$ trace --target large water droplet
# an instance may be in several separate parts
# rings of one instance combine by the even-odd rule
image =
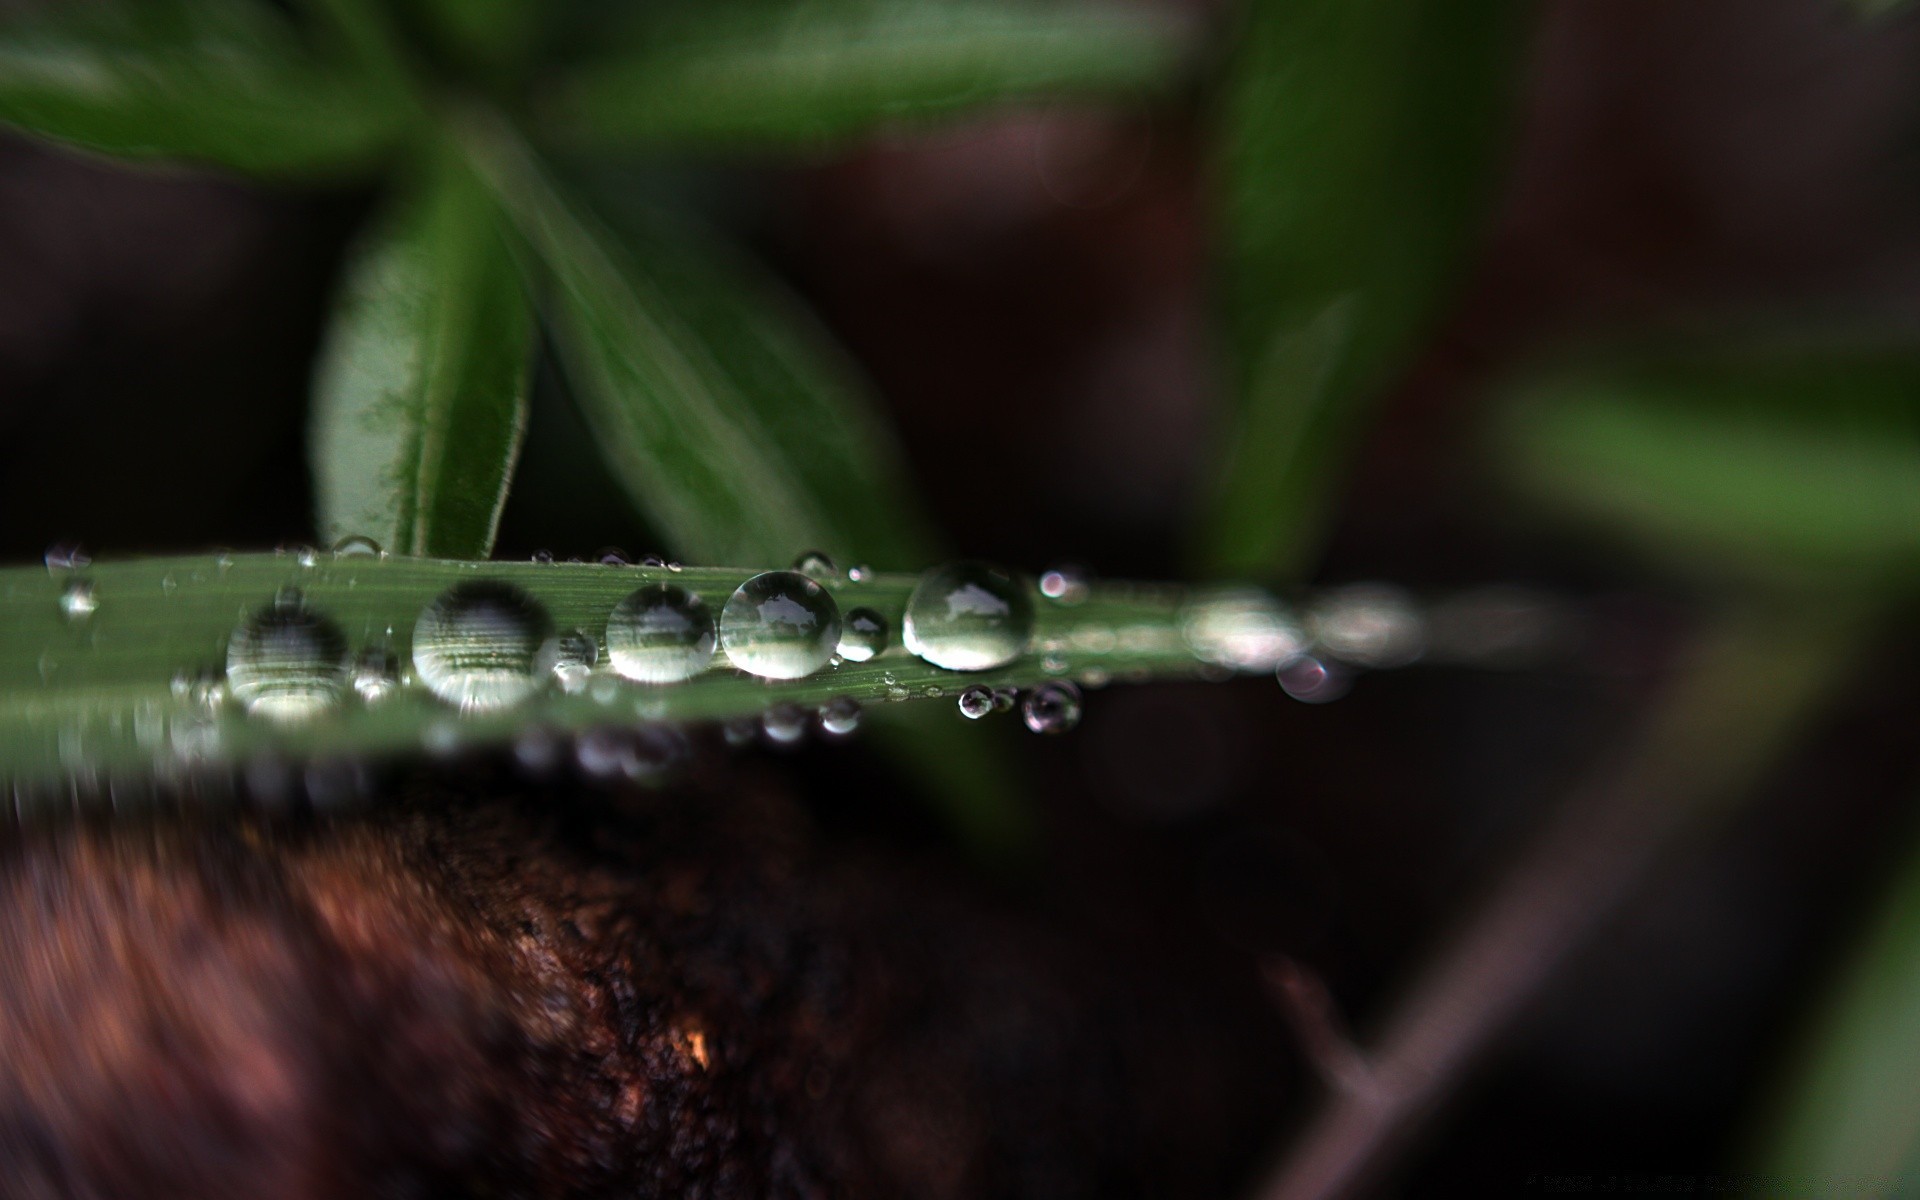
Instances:
[[[84,623],[97,609],[98,603],[93,582],[84,578],[72,578],[63,586],[59,599],[59,605],[62,613],[69,622],[76,624]]]
[[[929,570],[921,576],[907,603],[902,636],[909,651],[934,665],[954,670],[983,670],[1002,666],[1016,659],[1026,648],[1033,630],[1033,607],[1024,584],[1008,570],[982,562],[958,562]]]
[[[715,625],[709,608],[700,598],[675,584],[655,584],[638,589],[622,600],[608,617],[606,643],[612,669],[626,679],[654,684],[679,682],[697,674],[708,667],[716,641]]]
[[[979,720],[991,714],[996,706],[992,689],[977,684],[962,690],[958,698],[958,707],[962,716],[970,720]]]
[[[455,585],[437,597],[416,622],[413,638],[413,662],[419,678],[435,696],[466,711],[494,711],[516,704],[532,696],[550,670],[558,652],[549,617],[537,601],[516,586],[498,581],[476,581]]]
[[[889,632],[885,618],[871,608],[861,607],[850,610],[845,614],[842,631],[837,650],[844,659],[854,662],[868,661],[883,651],[888,644]]]
[[[229,691],[251,714],[277,722],[292,723],[310,719],[337,705],[349,684],[346,637],[334,622],[308,608],[297,592],[288,590],[243,621],[228,641],[227,676]]]
[[[1021,702],[1022,720],[1030,731],[1043,734],[1061,734],[1071,731],[1079,724],[1084,709],[1080,692],[1073,684],[1064,682],[1047,682],[1035,688],[1024,696]]]
[[[842,625],[833,596],[813,580],[789,570],[758,574],[741,585],[725,603],[719,626],[719,640],[733,666],[749,673],[770,679],[794,679],[810,675],[827,665],[839,640]]]

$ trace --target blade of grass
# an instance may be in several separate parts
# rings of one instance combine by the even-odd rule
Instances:
[[[1190,42],[1185,27],[1160,10],[1099,5],[1047,5],[986,0],[818,0],[803,4],[755,2],[672,12],[642,29],[632,49],[577,68],[543,104],[553,130],[568,143],[610,146],[812,143],[866,133],[879,126],[934,118],[990,104],[1049,95],[1126,92],[1165,86],[1175,74]]]
[[[537,32],[542,6],[529,0],[412,0],[411,7],[437,35],[440,42],[472,65],[492,71],[510,70],[525,63],[539,46]]]
[[[1404,367],[1433,319],[1476,228],[1503,130],[1502,115],[1514,80],[1521,21],[1513,0],[1248,0],[1216,122],[1225,306],[1238,400],[1201,546],[1205,566],[1232,574],[1299,574],[1317,545],[1327,505],[1373,401]]]
[[[237,0],[144,0],[130,4],[78,5],[8,27],[0,36],[0,120],[41,137],[95,151],[125,157],[179,159],[268,175],[341,173],[361,169],[395,146],[412,116],[361,89],[353,77],[306,58],[293,29],[266,6]]]
[[[430,151],[398,209],[362,246],[351,263],[318,370],[310,442],[322,530],[330,541],[352,534],[370,536],[396,553],[482,559],[489,554],[524,432],[533,340],[530,308],[503,229],[504,216],[457,152]]]

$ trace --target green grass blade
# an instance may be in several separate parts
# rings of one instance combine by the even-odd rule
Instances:
[[[141,0],[137,3],[76,6],[0,31],[0,120],[33,134],[97,152],[127,157],[174,159],[269,175],[335,174],[363,168],[395,145],[410,117],[406,112],[361,90],[353,78],[307,58],[293,30],[267,6],[242,0]]]
[[[369,536],[397,553],[474,559],[489,555],[524,431],[533,339],[529,304],[492,195],[453,154],[433,155],[389,219],[362,245],[348,269],[343,295],[317,371],[311,443],[321,527],[329,541],[351,534]]]
[[[1905,585],[1920,573],[1920,355],[1896,354],[1769,354],[1612,364],[1545,375],[1515,387],[1515,400],[1497,422],[1494,444],[1502,472],[1546,506],[1604,531],[1682,572],[1777,582],[1846,580],[1859,586]]]
[[[539,46],[538,27],[543,6],[530,0],[412,0],[409,6],[443,46],[470,65],[493,72],[524,65]]]
[[[1920,858],[1906,867],[1820,1020],[1757,1155],[1761,1173],[1780,1194],[1812,1196],[1909,1196],[1920,1192]]]
[[[298,588],[310,608],[338,625],[351,655],[375,646],[410,664],[415,620],[432,599],[452,584],[482,579],[513,583],[534,598],[559,632],[578,628],[603,644],[608,615],[619,600],[646,584],[669,582],[697,593],[716,612],[751,570],[688,567],[683,569],[332,556],[324,553],[212,556],[96,563],[73,572],[0,568],[0,780],[95,783],[246,763],[256,756],[378,756],[501,744],[533,726],[562,731],[648,721],[693,722],[757,716],[778,703],[812,707],[843,696],[865,704],[951,698],[965,685],[1024,686],[1096,670],[1115,679],[1191,675],[1204,669],[1185,639],[1183,620],[1212,603],[1211,594],[1140,585],[1102,584],[1083,604],[1067,607],[1036,599],[1036,628],[1028,651],[1002,669],[965,673],[940,669],[906,653],[898,634],[913,575],[876,575],[857,583],[841,578],[825,583],[843,612],[859,605],[878,611],[893,632],[886,650],[867,662],[844,662],[802,679],[776,683],[735,672],[720,653],[708,670],[683,683],[650,686],[622,680],[602,660],[578,691],[549,686],[504,712],[460,713],[405,676],[396,695],[366,704],[349,692],[302,724],[279,725],[246,715],[233,700],[210,704],[184,681],[220,678],[229,639],[240,621],[287,588]],[[76,580],[87,588],[93,610],[81,620],[67,614],[61,597]]]
[[[569,143],[625,146],[814,143],[866,133],[879,126],[926,120],[995,103],[1057,95],[1129,92],[1163,86],[1175,76],[1191,39],[1164,11],[1104,5],[1054,5],[985,0],[816,0],[802,4],[753,2],[672,11],[643,30],[632,50],[578,67],[544,106],[554,128]]]
[[[667,250],[656,265],[627,252],[608,230],[555,190],[529,159],[496,143],[487,169],[552,278],[555,333],[575,392],[618,478],[675,551],[688,558],[721,562],[787,561],[806,548],[822,549],[844,562],[912,560],[910,511],[889,465],[875,460],[871,420],[795,369],[798,343],[761,317],[749,301],[723,292],[690,249]],[[824,463],[847,469],[831,489],[817,486]],[[782,405],[805,418],[776,413]]]
[[[1207,567],[1233,574],[1300,574],[1316,548],[1325,512],[1372,403],[1403,369],[1431,323],[1475,232],[1503,131],[1506,100],[1515,83],[1520,26],[1514,0],[1248,0],[1217,119],[1224,288],[1229,348],[1235,360],[1237,407],[1201,549]]]

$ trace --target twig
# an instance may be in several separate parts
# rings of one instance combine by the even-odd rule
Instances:
[[[1578,792],[1520,859],[1391,1017],[1369,1062],[1369,1088],[1336,1090],[1259,1193],[1261,1200],[1319,1200],[1350,1195],[1376,1174],[1453,1087],[1489,1043],[1538,994],[1573,952],[1617,909],[1657,860],[1768,769],[1843,676],[1860,622],[1828,615],[1815,621],[1803,609],[1742,613],[1724,619],[1703,637],[1691,660],[1620,762]]]

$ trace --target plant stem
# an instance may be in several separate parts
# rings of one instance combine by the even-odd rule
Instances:
[[[1734,611],[1706,632],[1670,689],[1620,760],[1579,789],[1525,852],[1394,1012],[1368,1061],[1368,1086],[1334,1093],[1258,1194],[1264,1200],[1315,1200],[1350,1195],[1382,1169],[1494,1039],[1629,896],[1664,855],[1712,820],[1773,765],[1843,677],[1856,644],[1859,620],[1810,620],[1805,606]]]

